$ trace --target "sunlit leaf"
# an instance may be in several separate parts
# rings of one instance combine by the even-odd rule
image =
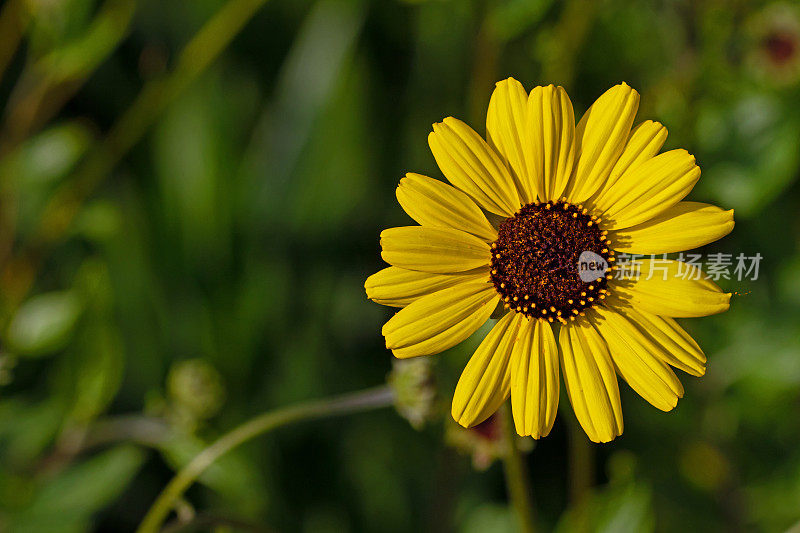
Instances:
[[[9,348],[21,355],[34,357],[39,356],[50,355],[65,346],[79,318],[82,308],[82,303],[77,295],[69,291],[47,293],[35,296],[26,301],[18,310],[9,325],[6,337]]]

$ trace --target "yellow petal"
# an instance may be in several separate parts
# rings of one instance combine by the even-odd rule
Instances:
[[[514,347],[511,358],[511,396],[514,421],[518,434],[525,436],[529,435],[536,439],[548,435],[554,425],[559,399],[559,366],[558,347],[551,326],[544,320],[530,320],[526,319],[521,326],[518,340]]]
[[[632,306],[657,315],[672,317],[700,317],[724,312],[729,308],[730,294],[724,292],[712,281],[708,279],[698,268],[679,261],[658,259],[642,259],[640,269],[641,275],[629,281],[614,281],[609,288],[613,294]]]
[[[575,130],[575,146],[577,161],[566,191],[567,198],[573,203],[582,203],[596,192],[605,181],[622,153],[629,135],[638,108],[639,94],[626,84],[622,83],[606,91],[589,109],[584,115]]]
[[[464,123],[449,116],[441,123],[433,124],[434,131],[428,137],[430,147],[439,167],[444,175],[452,184],[472,197],[486,210],[502,216],[511,216],[521,205],[516,185],[504,161],[477,133]]]
[[[551,85],[544,87],[535,87],[528,98],[528,118],[534,157],[535,176],[539,176],[540,182],[538,187],[540,198],[544,201],[557,199],[561,197],[566,187],[573,169],[575,150],[575,129],[573,108],[570,100],[563,88]]]
[[[407,269],[436,273],[447,273],[462,272],[488,265],[490,261],[490,253],[488,244],[476,236],[454,229],[409,226],[386,229],[381,234],[382,258],[391,265]]]
[[[667,129],[660,123],[648,120],[640,124],[633,129],[626,144],[622,154],[614,166],[607,180],[599,189],[590,202],[598,211],[603,211],[610,205],[605,198],[608,192],[625,172],[652,158],[659,152],[667,137]]]
[[[365,283],[367,297],[379,304],[396,307],[403,307],[424,296],[461,283],[486,281],[489,277],[488,267],[475,272],[452,274],[439,274],[408,270],[396,267],[388,267],[370,276]]]
[[[648,221],[629,228],[609,232],[609,237],[612,241],[614,250],[623,252],[641,254],[659,254],[683,251],[696,248],[717,240],[731,232],[734,226],[733,210],[726,211],[715,206],[696,202],[679,202]]]
[[[629,306],[623,305],[617,309],[635,323],[641,332],[649,338],[658,349],[653,352],[664,362],[683,371],[695,376],[701,376],[705,374],[706,357],[699,346],[691,336],[672,318],[659,316]],[[616,299],[608,299],[609,304]]]
[[[622,314],[604,307],[597,307],[593,318],[596,327],[607,343],[611,357],[619,373],[638,394],[658,409],[668,412],[677,405],[678,398],[683,396],[683,388],[675,373],[656,355],[662,350],[656,345]]]
[[[628,170],[622,175],[613,188],[609,189],[605,197],[608,207],[604,209],[602,215],[604,227],[609,230],[627,228],[649,220],[676,204],[688,194],[700,177],[700,169],[695,163],[695,158],[685,150],[680,149],[666,152]]]
[[[477,330],[489,317],[499,301],[499,296],[492,285],[487,282],[469,282],[446,288],[418,299],[398,312],[384,325],[382,332],[385,338],[387,348],[392,350],[396,357],[403,358],[439,353],[461,342]]]
[[[510,312],[500,319],[480,345],[465,367],[456,387],[452,404],[452,416],[461,426],[470,427],[483,421],[495,412],[508,397],[510,392],[510,372],[509,363],[520,323],[527,319],[521,314]]]
[[[400,182],[396,192],[397,197],[400,204],[409,216],[423,226],[438,228],[452,228],[470,233],[486,241],[493,241],[497,239],[497,232],[477,205],[463,192],[441,181],[423,175],[408,173]]]
[[[537,200],[536,180],[531,174],[532,156],[529,132],[527,130],[527,103],[528,95],[521,83],[511,77],[497,83],[489,104],[486,127],[488,143],[508,162],[513,174],[523,205]]]
[[[587,320],[579,320],[561,327],[559,338],[561,362],[567,393],[579,423],[593,442],[609,442],[622,433],[623,425],[619,391],[613,364],[604,340]]]

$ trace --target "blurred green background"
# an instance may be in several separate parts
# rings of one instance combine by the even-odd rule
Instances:
[[[440,176],[425,141],[432,123],[452,114],[484,132],[485,111],[495,81],[513,75],[527,86],[552,83],[566,86],[578,115],[607,88],[624,80],[642,93],[639,119],[661,120],[670,131],[666,148],[684,147],[696,155],[704,175],[690,198],[736,209],[735,232],[706,251],[763,255],[758,281],[720,280],[721,286],[737,293],[729,313],[686,323],[710,358],[705,378],[683,377],[687,393],[674,412],[663,414],[622,386],[626,433],[609,445],[595,446],[575,432],[570,409],[563,410],[550,437],[525,443],[539,522],[545,531],[783,531],[800,521],[800,87],[800,10],[795,2],[647,0],[373,0],[6,0],[0,8],[0,463],[0,532],[131,531],[175,471],[219,435],[266,409],[381,384],[393,366],[379,330],[392,311],[366,301],[362,281],[382,266],[377,242],[381,228],[409,223],[394,199],[394,187],[406,170]],[[389,410],[288,427],[247,444],[215,464],[187,494],[177,515],[197,518],[185,526],[171,518],[172,530],[361,531],[513,532],[501,467],[479,435],[457,432],[447,414],[454,383],[476,342],[470,341],[432,360],[439,385],[439,413],[420,430]]]

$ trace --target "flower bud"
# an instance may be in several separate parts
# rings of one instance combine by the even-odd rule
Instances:
[[[205,361],[198,359],[191,359],[175,363],[170,370],[167,380],[167,391],[174,408],[189,418],[195,420],[204,420],[212,417],[218,412],[224,402],[225,392],[221,376],[215,368]]]
[[[393,368],[386,380],[395,392],[395,406],[400,415],[408,420],[415,429],[421,429],[426,421],[430,420],[433,413],[436,396],[435,380],[432,371],[432,365],[429,358],[421,358],[393,360]]]

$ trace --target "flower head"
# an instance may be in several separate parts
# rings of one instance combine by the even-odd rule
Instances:
[[[518,438],[516,443],[509,442],[508,434],[503,427],[504,422],[502,412],[497,412],[478,424],[469,428],[465,428],[452,423],[447,425],[445,435],[445,441],[451,446],[463,454],[471,457],[473,468],[479,471],[486,471],[495,461],[506,457],[512,444],[530,449],[522,438]]]
[[[795,3],[778,2],[769,5],[751,17],[748,23],[750,45],[747,56],[747,64],[757,76],[781,86],[788,86],[796,83],[800,75],[800,10]]]
[[[604,93],[575,125],[572,104],[562,87],[536,87],[529,93],[513,78],[498,83],[488,107],[486,140],[461,121],[451,117],[434,125],[428,141],[438,165],[449,183],[412,173],[401,179],[396,195],[402,207],[420,226],[394,227],[381,233],[382,256],[391,266],[369,277],[365,284],[368,297],[378,303],[403,308],[382,327],[387,346],[398,359],[433,354],[450,348],[473,334],[499,308],[502,315],[469,361],[454,392],[452,416],[466,428],[487,420],[510,395],[516,432],[538,438],[549,434],[555,419],[562,377],[577,418],[591,440],[606,443],[622,433],[623,428],[617,374],[652,405],[669,412],[684,391],[671,366],[700,377],[705,372],[705,356],[693,339],[673,319],[725,312],[731,298],[693,267],[675,260],[661,260],[657,275],[617,278],[617,253],[664,254],[692,249],[721,238],[733,229],[733,212],[702,203],[683,201],[701,175],[693,157],[683,149],[659,153],[668,133],[662,124],[647,120],[633,127],[640,95],[623,82]],[[646,271],[653,261],[641,260],[640,271]]]

